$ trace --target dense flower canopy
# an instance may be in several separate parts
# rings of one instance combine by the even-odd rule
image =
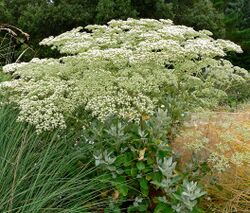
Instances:
[[[227,60],[223,59],[228,51],[242,52],[241,48],[232,42],[219,39],[215,40],[209,36],[213,34],[207,30],[197,31],[189,27],[173,25],[171,20],[138,19],[130,19],[125,21],[119,20],[112,20],[106,25],[90,25],[84,28],[79,27],[56,37],[48,37],[39,44],[52,46],[67,55],[59,59],[34,59],[27,63],[17,63],[7,65],[3,68],[4,72],[10,73],[14,76],[20,76],[19,80],[13,80],[13,86],[1,86],[11,92],[9,101],[16,104],[20,109],[19,120],[28,122],[36,126],[38,131],[50,130],[56,128],[65,128],[67,124],[67,117],[73,117],[76,111],[90,112],[95,117],[103,121],[111,116],[115,116],[132,121],[137,121],[143,115],[151,116],[157,107],[162,106],[167,108],[166,98],[169,97],[185,101],[185,110],[190,110],[196,107],[207,107],[215,105],[225,95],[225,90],[235,83],[241,83],[248,74],[246,70],[233,65]]]

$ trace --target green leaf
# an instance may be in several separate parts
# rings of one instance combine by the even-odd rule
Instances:
[[[143,189],[148,189],[148,181],[145,179],[140,179],[139,184],[140,182],[140,187]]]
[[[123,183],[126,181],[126,177],[122,176],[117,177],[114,181],[114,182],[122,184]]]
[[[120,155],[116,157],[115,165],[118,166],[119,166],[124,163],[124,162],[126,158],[126,156],[124,155]]]
[[[138,169],[138,170],[142,170],[145,169],[145,164],[142,162],[138,162],[137,161],[136,166]]]
[[[168,153],[168,151],[160,150],[158,153],[158,158],[163,159],[165,156],[166,158],[166,156]]]
[[[100,176],[99,180],[103,182],[108,182],[112,179],[112,175],[110,174],[103,174],[105,175],[100,175]]]
[[[117,189],[122,196],[127,196],[128,192],[128,185],[126,184],[120,184],[116,186]]]
[[[126,175],[131,175],[131,170],[128,166],[128,168],[124,169]]]
[[[137,207],[135,206],[129,206],[127,210],[128,212],[129,213],[133,212],[137,210]]]
[[[148,174],[147,176],[146,174],[146,180],[148,181],[152,180],[153,176],[152,174]]]
[[[135,168],[131,168],[130,173],[132,177],[133,177],[137,175],[137,171],[139,171]]]
[[[155,162],[155,160],[151,157],[147,157],[147,164],[149,165],[153,165]]]
[[[199,208],[195,207],[192,211],[191,213],[205,213],[205,211]]]
[[[181,196],[179,194],[175,193],[173,193],[172,196],[173,199],[177,200],[181,200]]]
[[[154,213],[174,213],[174,210],[171,208],[172,207],[166,204],[161,202],[162,203],[159,203],[156,207],[154,211]]]
[[[104,209],[104,213],[110,213],[110,209],[106,208]]]
[[[124,159],[124,163],[123,163],[125,167],[131,166],[131,165],[133,162],[133,153],[129,152],[130,153],[126,153],[126,155]]]
[[[138,210],[141,212],[146,212],[146,211],[148,207],[149,206],[145,204],[141,204],[140,206],[139,204]]]
[[[128,192],[128,185],[126,183],[126,177],[122,176],[120,176],[115,179],[114,180],[113,184],[122,196],[127,196]]]
[[[161,182],[162,176],[163,175],[159,172],[157,172],[153,174],[153,176],[152,180],[154,181]]]
[[[140,179],[140,181],[139,181],[142,194],[145,196],[147,196],[149,194],[149,190],[148,181],[145,179]]]

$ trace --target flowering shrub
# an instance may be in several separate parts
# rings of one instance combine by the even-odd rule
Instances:
[[[27,122],[35,126],[38,132],[59,128],[60,129],[66,128],[68,118],[74,118],[87,112],[102,121],[113,116],[131,121],[139,121],[141,116],[151,116],[156,108],[161,107],[169,110],[174,116],[184,110],[191,110],[203,107],[210,107],[215,105],[226,96],[225,90],[229,88],[235,83],[241,83],[248,74],[246,70],[233,65],[223,58],[228,51],[242,52],[241,48],[232,42],[219,39],[215,40],[211,37],[212,33],[206,30],[196,31],[190,27],[173,25],[171,20],[129,19],[127,21],[113,20],[106,25],[91,25],[84,28],[80,27],[64,33],[56,37],[50,37],[43,40],[40,44],[47,45],[57,49],[62,53],[68,55],[57,59],[34,59],[27,63],[10,64],[3,67],[4,72],[12,74],[14,78],[18,76],[18,80],[13,80],[14,85],[5,87],[11,95],[9,101],[16,104],[20,109],[19,120]]]

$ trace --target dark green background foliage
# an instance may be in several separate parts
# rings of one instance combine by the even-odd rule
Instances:
[[[41,49],[37,47],[37,43],[44,38],[51,35],[57,35],[79,25],[84,26],[90,24],[103,24],[112,19],[126,19],[127,17],[150,18],[169,18],[174,20],[175,24],[181,24],[191,26],[197,29],[207,29],[213,32],[216,38],[220,38],[229,39],[241,45],[244,50],[244,54],[239,56],[234,54],[230,58],[234,63],[250,70],[250,0],[35,0],[0,0],[0,23],[5,23],[12,24],[22,29],[31,35],[29,43],[39,57],[48,56],[47,51]]]

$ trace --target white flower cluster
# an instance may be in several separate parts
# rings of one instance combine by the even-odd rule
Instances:
[[[16,63],[8,64],[3,67],[3,72],[6,73],[12,73],[19,69],[20,68],[28,64],[25,62],[21,62],[23,63]]]
[[[19,120],[28,122],[36,126],[38,131],[49,130],[56,128],[65,128],[67,123],[67,117],[75,117],[74,113],[79,110],[88,111],[102,121],[111,116],[116,116],[130,120],[138,120],[141,115],[151,115],[165,97],[175,93],[174,98],[187,99],[187,106],[199,105],[206,106],[216,103],[223,92],[223,88],[234,82],[242,82],[247,74],[245,70],[234,66],[225,60],[219,60],[218,58],[225,56],[227,51],[242,52],[241,48],[230,41],[215,40],[210,37],[211,32],[205,30],[201,31],[196,31],[190,27],[173,25],[171,20],[138,19],[129,19],[125,21],[119,20],[112,20],[106,25],[90,25],[85,28],[79,27],[55,37],[46,38],[40,44],[57,48],[60,52],[69,55],[58,59],[34,59],[27,63],[17,63],[6,65],[3,71],[20,77],[14,85],[8,88],[12,95],[10,101],[16,103],[21,110]]]
[[[86,110],[91,110],[93,116],[97,116],[100,120],[104,121],[107,117],[111,116],[116,115],[121,118],[138,121],[139,122],[141,116],[145,113],[149,114],[147,115],[152,115],[154,111],[153,111],[155,107],[150,98],[140,93],[137,94],[137,96],[131,97],[128,93],[127,91],[123,90],[122,91],[118,91],[116,94],[112,94],[108,96],[98,96],[94,98],[91,99],[86,106]]]
[[[18,121],[27,122],[35,126],[38,134],[42,131],[47,131],[52,130],[56,128],[60,128],[63,129],[66,127],[63,115],[53,103],[46,100],[36,101],[24,100],[20,102],[20,105],[21,111],[18,118]]]
[[[17,80],[12,80],[14,81],[5,81],[0,83],[0,88],[11,88],[12,86],[12,88],[17,86],[18,82]]]

